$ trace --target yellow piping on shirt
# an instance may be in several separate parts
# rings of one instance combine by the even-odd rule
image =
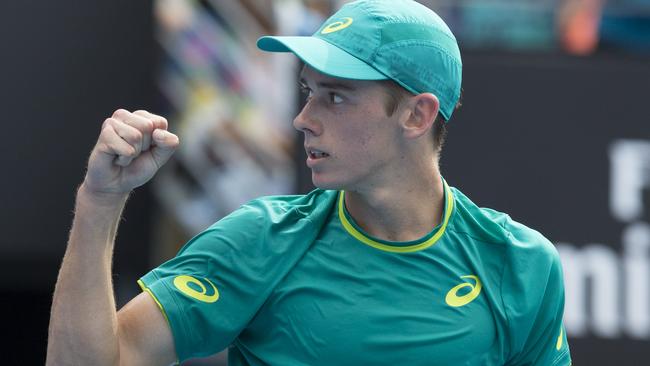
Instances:
[[[355,228],[349,221],[346,216],[344,210],[344,191],[340,191],[338,206],[339,217],[344,228],[348,233],[358,240],[365,244],[380,250],[397,253],[404,253],[413,252],[426,249],[436,243],[439,238],[444,234],[452,212],[454,204],[454,199],[451,190],[447,184],[443,181],[444,188],[446,193],[446,200],[445,211],[443,221],[441,226],[438,230],[432,237],[421,243],[409,246],[394,246],[381,243],[374,240],[368,237]]]

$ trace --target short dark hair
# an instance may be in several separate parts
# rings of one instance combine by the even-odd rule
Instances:
[[[388,116],[392,116],[396,111],[401,102],[405,100],[408,96],[412,96],[413,94],[392,80],[381,80],[380,83],[386,91],[388,97],[385,106],[385,110]],[[447,129],[446,125],[447,121],[439,112],[433,124],[433,136],[434,148],[439,155],[446,139],[447,133]],[[460,108],[461,104],[460,99],[456,106],[456,109]],[[461,99],[462,97],[462,90],[461,92]]]

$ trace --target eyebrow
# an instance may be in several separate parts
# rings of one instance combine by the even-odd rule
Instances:
[[[316,83],[317,86],[322,88],[333,89],[338,89],[343,90],[352,91],[356,90],[356,88],[350,85],[344,83],[336,82],[332,82],[322,81]],[[302,86],[307,86],[307,82],[304,78],[300,78],[299,83]]]

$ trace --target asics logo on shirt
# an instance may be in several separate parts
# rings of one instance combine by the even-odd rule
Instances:
[[[465,276],[461,276],[461,278],[465,278],[472,279],[475,283],[465,282],[460,284],[454,287],[448,292],[446,296],[445,301],[449,306],[456,307],[460,307],[468,304],[478,297],[481,291],[482,287],[481,281],[477,276],[471,275],[467,275]],[[467,287],[471,290],[465,294],[459,296],[457,292]]]
[[[181,292],[187,296],[196,300],[208,303],[213,303],[217,301],[219,297],[219,293],[215,285],[206,278],[202,278],[206,282],[213,288],[209,291],[201,280],[188,275],[180,275],[175,277],[173,281],[174,286]],[[194,288],[189,286],[189,284],[195,285]]]
[[[342,20],[328,24],[321,32],[321,34],[327,34],[335,32],[348,27],[353,22],[353,18],[347,17],[343,18],[342,19]]]

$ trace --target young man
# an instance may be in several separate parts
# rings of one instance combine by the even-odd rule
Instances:
[[[231,365],[570,365],[570,357],[562,322],[564,295],[559,257],[549,240],[497,211],[479,208],[441,177],[438,167],[441,125],[449,120],[460,96],[461,62],[456,39],[437,14],[411,0],[361,0],[344,6],[311,37],[262,37],[257,45],[266,51],[293,52],[305,62],[300,81],[307,94],[306,104],[293,123],[304,135],[307,160],[316,190],[304,196],[265,197],[250,202],[191,240],[173,259],[144,275],[139,282],[144,291],[116,314],[111,285],[110,261],[117,224],[129,191],[149,180],[176,148],[179,139],[167,131],[164,118],[142,111],[131,113],[120,109],[106,121],[98,142],[91,155],[85,180],[78,192],[75,220],[54,297],[48,352],[48,364],[137,365],[163,365],[179,360],[212,354],[228,347]]]

